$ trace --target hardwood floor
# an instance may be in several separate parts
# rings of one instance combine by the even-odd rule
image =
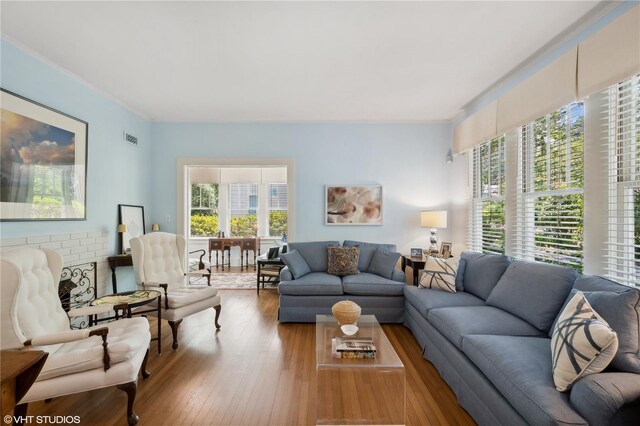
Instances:
[[[171,331],[167,324],[163,324],[163,354],[158,356],[152,347],[148,367],[152,377],[139,379],[135,410],[140,417],[140,425],[249,425],[258,424],[281,425],[315,425],[315,324],[280,324],[277,320],[278,297],[275,290],[269,288],[258,295],[253,290],[221,290],[222,298],[221,330],[216,332],[213,325],[214,311],[210,310],[185,318],[180,327],[180,346],[175,352],[171,348]],[[405,366],[407,425],[473,425],[473,420],[457,403],[454,395],[432,365],[423,358],[419,347],[409,330],[401,325],[383,325],[385,332]],[[126,425],[126,394],[113,387],[90,392],[57,398],[50,403],[38,402],[29,405],[29,415],[79,415],[83,425]]]

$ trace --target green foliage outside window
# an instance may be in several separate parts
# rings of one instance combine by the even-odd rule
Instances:
[[[192,214],[191,219],[191,237],[211,237],[218,233],[219,229],[218,216],[207,215],[197,214]]]
[[[505,250],[505,205],[504,201],[483,201],[482,206],[482,253],[504,254]]]
[[[287,233],[287,211],[271,211],[269,215],[269,236],[281,236]]]
[[[230,222],[231,236],[238,237],[249,237],[257,235],[257,217],[254,213],[253,215],[249,215],[239,216],[230,218]]]

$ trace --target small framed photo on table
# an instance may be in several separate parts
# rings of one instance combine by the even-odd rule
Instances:
[[[452,243],[450,242],[442,242],[441,245],[440,253],[440,257],[444,258],[448,258],[452,256],[452,251],[451,253],[452,247]]]
[[[423,255],[423,250],[420,248],[412,248],[410,249],[411,255],[411,257],[422,257]]]

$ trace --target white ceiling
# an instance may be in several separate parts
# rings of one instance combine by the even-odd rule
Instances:
[[[1,2],[1,29],[4,36],[86,81],[125,105],[155,121],[204,122],[287,122],[316,121],[417,122],[453,119],[463,106],[591,10],[598,2],[578,1],[550,2],[158,2]]]

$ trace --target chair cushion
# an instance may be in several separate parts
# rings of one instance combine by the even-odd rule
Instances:
[[[188,305],[217,295],[219,289],[209,286],[185,286],[173,289],[168,291],[168,306],[173,309]],[[162,303],[164,307],[164,299]]]
[[[510,258],[504,255],[486,254],[471,252],[463,252],[461,255],[465,262],[465,267],[463,277],[463,287],[465,291],[486,300],[508,267],[510,262]]]
[[[342,295],[343,291],[342,282],[340,277],[328,274],[324,272],[312,272],[299,279],[288,281],[281,281],[278,286],[278,290],[279,294],[292,295],[305,295],[309,296],[316,295]]]
[[[359,247],[335,247],[331,246],[327,248],[328,252],[328,266],[327,273],[339,276],[358,274],[358,269]]]
[[[367,270],[369,273],[376,274],[387,279],[391,279],[397,263],[400,257],[400,253],[388,251],[382,248],[377,248],[373,256],[370,264]]]
[[[555,325],[551,341],[553,378],[557,390],[563,392],[571,388],[574,382],[587,375],[601,372],[608,366],[617,351],[618,343],[617,335],[601,317],[591,307],[582,292],[578,290],[563,310]]]
[[[103,368],[103,355],[102,338],[98,336],[93,336],[88,338],[59,345],[55,352],[50,349],[54,346],[41,347],[50,353],[40,374],[36,381],[41,381],[60,376],[67,375],[84,371]],[[109,323],[96,326],[91,328],[101,328],[106,326],[110,329],[107,338],[109,356],[111,365],[128,360],[148,345],[148,340],[144,337],[150,335],[147,318],[139,317],[129,319],[123,319]]]
[[[446,291],[452,293],[456,293],[456,276],[459,265],[459,257],[443,258],[436,258],[428,255],[423,273],[418,285],[423,288]]]
[[[573,288],[584,292],[590,304],[618,335],[619,347],[611,365],[616,370],[640,374],[640,289],[622,285],[598,276],[581,276],[576,281]]]
[[[346,240],[343,242],[343,246],[351,247],[356,246],[360,249],[360,253],[358,263],[358,270],[361,272],[368,272],[368,268],[374,255],[377,248],[381,248],[388,251],[392,252],[396,251],[396,244],[384,244],[370,243],[350,240]]]
[[[378,275],[364,272],[356,275],[345,276],[342,280],[343,288],[345,294],[360,295],[383,296],[387,295],[400,296],[404,294],[405,283],[400,282],[384,278]]]
[[[551,371],[551,355],[550,338],[544,337],[505,336],[487,335],[473,335],[464,337],[462,350],[529,424],[542,425],[570,424],[577,425],[588,423],[570,406],[568,394],[557,392],[554,386]]]
[[[288,251],[297,250],[306,262],[309,267],[311,272],[326,272],[328,267],[328,256],[327,247],[332,246],[338,246],[340,245],[338,241],[322,241],[318,242],[306,242],[288,243]]]
[[[579,274],[575,270],[567,267],[545,263],[524,261],[513,261],[508,267],[486,300],[488,305],[498,307],[511,313],[525,320],[540,330],[547,332],[551,327],[553,322]]]
[[[540,336],[545,335],[527,322],[507,312],[494,307],[486,306],[471,306],[467,307],[453,307],[432,309],[428,313],[428,321],[452,343],[461,350],[462,341],[465,336],[478,334],[491,335],[534,336]]]
[[[307,263],[298,251],[294,249],[291,251],[282,255],[281,258],[282,260],[292,273],[294,278],[298,279],[302,277],[311,272],[311,270]]]
[[[428,311],[437,308],[471,306],[484,306],[485,302],[481,299],[469,293],[462,291],[455,293],[451,293],[427,289],[421,289],[417,287],[406,285],[404,289],[405,300],[418,310],[423,317],[427,318]]]

